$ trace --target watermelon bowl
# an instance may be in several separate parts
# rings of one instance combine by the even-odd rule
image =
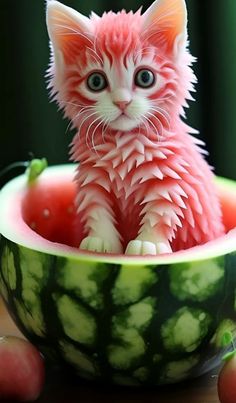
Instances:
[[[93,253],[78,251],[78,246],[83,236],[80,218],[76,213],[74,202],[76,189],[73,181],[75,166],[69,164],[47,168],[32,185],[28,185],[26,174],[17,177],[4,186],[0,193],[0,215],[1,251],[0,290],[10,313],[20,330],[44,355],[48,361],[71,368],[79,376],[89,379],[127,385],[158,385],[178,382],[205,373],[217,365],[226,349],[222,345],[223,336],[229,332],[235,336],[236,322],[236,228],[236,183],[222,178],[216,179],[222,205],[224,221],[227,231],[226,235],[204,245],[166,255],[143,257]]]

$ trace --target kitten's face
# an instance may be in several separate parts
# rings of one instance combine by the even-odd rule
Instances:
[[[119,57],[112,64],[106,55],[103,55],[103,63],[93,63],[92,67],[88,64],[86,74],[83,75],[83,79],[77,89],[78,93],[84,97],[88,101],[93,103],[95,116],[100,117],[101,121],[107,123],[111,129],[125,131],[131,130],[139,126],[144,124],[146,117],[150,118],[155,108],[155,102],[150,99],[153,95],[156,100],[156,95],[162,87],[163,81],[158,71],[158,66],[153,63],[153,59],[147,56],[135,64],[135,58],[132,53],[126,61]]]
[[[151,130],[157,137],[162,134],[163,128],[170,125],[170,114],[174,103],[173,98],[179,98],[178,110],[188,91],[182,91],[182,100],[178,92],[178,73],[176,67],[179,53],[184,53],[186,38],[186,12],[184,0],[158,0],[142,15],[138,12],[105,13],[101,18],[92,13],[90,20],[77,12],[53,0],[48,0],[48,8],[47,21],[49,33],[52,42],[53,56],[51,71],[53,92],[60,105],[79,130],[86,126],[94,130],[108,128],[121,131],[129,131],[142,127],[147,132]]]

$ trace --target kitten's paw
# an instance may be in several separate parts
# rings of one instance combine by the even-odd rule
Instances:
[[[81,243],[79,248],[85,250],[96,252],[107,253],[115,253],[119,254],[123,252],[122,247],[119,241],[114,241],[108,240],[98,237],[91,236],[87,236],[87,237],[83,239]]]
[[[166,253],[171,253],[172,251],[170,246],[168,242],[160,242],[154,243],[149,241],[145,241],[136,239],[137,240],[131,240],[128,244],[126,249],[125,254],[132,255],[156,255]]]

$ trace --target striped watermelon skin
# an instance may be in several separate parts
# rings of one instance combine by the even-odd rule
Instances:
[[[68,365],[79,375],[86,378],[127,385],[158,385],[176,382],[202,374],[216,366],[225,350],[221,347],[223,334],[228,330],[235,334],[236,322],[236,270],[236,253],[230,253],[223,256],[191,262],[155,265],[101,263],[68,256],[64,257],[41,252],[21,246],[1,236],[1,253],[0,290],[13,318],[25,336],[37,346],[49,360],[53,360],[63,365]]]

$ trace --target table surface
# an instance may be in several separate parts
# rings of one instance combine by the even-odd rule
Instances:
[[[219,369],[215,370],[199,378],[180,384],[148,389],[133,388],[101,385],[97,385],[91,382],[87,382],[77,378],[72,378],[60,371],[47,371],[45,386],[41,396],[37,401],[39,403],[174,403],[219,403],[217,392],[217,377]],[[20,333],[17,329],[8,315],[1,301],[0,302],[0,335],[17,335],[22,337]]]

